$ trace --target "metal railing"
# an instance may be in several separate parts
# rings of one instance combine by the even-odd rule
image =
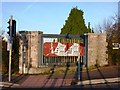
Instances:
[[[42,57],[42,65],[47,65],[54,64],[61,65],[65,64],[69,62],[70,64],[74,64],[77,63],[78,55],[74,55],[70,54],[72,55],[67,54],[65,55],[66,54],[60,55],[55,55],[56,53],[55,51],[58,46],[58,42],[59,43],[63,43],[61,44],[65,45],[63,44],[67,43],[65,48],[69,49],[71,48],[69,47],[73,47],[68,44],[77,44],[79,45],[80,43],[83,44],[84,47],[84,40],[85,36],[83,35],[67,35],[51,34],[42,34],[41,39],[42,43],[41,41],[42,46],[41,44],[42,48],[41,46],[42,49],[41,50],[43,51],[41,55]],[[47,53],[45,56],[45,48],[43,47],[50,47],[48,48],[47,49]],[[51,43],[52,44],[53,46],[53,53],[52,52],[51,48],[52,49]],[[45,43],[49,43],[49,45],[47,46],[45,46]],[[84,57],[83,55],[81,56],[83,59],[84,61]],[[54,45],[53,44],[57,43],[55,44],[57,44],[56,46]],[[47,55],[49,54],[53,54],[54,55]],[[76,49],[75,47],[74,49]],[[68,51],[67,49],[66,51]],[[80,53],[79,51],[78,53]],[[84,53],[84,50],[83,51]]]

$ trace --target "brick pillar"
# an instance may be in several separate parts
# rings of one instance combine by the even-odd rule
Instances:
[[[26,56],[25,61],[25,69],[27,74],[28,72],[26,71],[29,71],[29,68],[35,68],[39,67],[40,57],[41,50],[39,49],[41,48],[40,45],[40,35],[43,33],[39,31],[22,31],[20,32],[25,32],[26,36],[26,49],[25,53],[26,51],[25,58]],[[20,55],[19,60],[19,73],[22,73],[23,71],[23,58],[22,54],[23,56],[22,47],[22,42],[23,42],[20,38],[20,44],[19,42],[20,46],[19,51]],[[20,35],[22,35],[21,33]]]
[[[109,64],[108,63],[108,59],[106,58],[108,58],[108,54],[105,52],[108,50],[107,47],[108,43],[106,41],[106,34],[99,34],[98,39],[98,46],[99,44],[98,49],[98,55],[99,59],[98,60],[98,64],[101,66]]]
[[[24,31],[20,31],[19,34],[20,32],[19,44],[20,48],[19,46],[19,73],[22,73],[20,74],[25,73],[25,68],[26,58],[23,57],[26,57],[26,54],[24,54],[25,46],[24,42],[25,40],[24,36],[26,36],[26,32]],[[24,39],[24,40],[23,41],[23,39]]]
[[[19,46],[19,73],[22,74],[22,47],[21,43],[22,45],[22,40],[20,38],[19,44],[20,48]]]
[[[88,36],[88,66],[92,66],[95,65],[98,58],[97,55],[97,49],[98,45],[97,40],[98,42],[97,38],[97,34],[91,33],[89,33]]]
[[[27,36],[28,38],[29,36],[28,41],[28,51],[29,55],[28,53],[29,57],[28,55],[30,65],[31,67],[36,68],[39,66],[40,59],[40,55],[41,51],[40,50],[40,34],[42,34],[42,32],[38,31],[28,31],[30,32],[26,32],[28,33]]]
[[[88,66],[92,66],[96,64],[97,64],[101,66],[108,64],[107,57],[108,55],[106,53],[107,49],[106,34],[102,34],[88,33]]]

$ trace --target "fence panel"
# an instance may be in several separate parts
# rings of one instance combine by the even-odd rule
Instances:
[[[83,40],[84,42],[83,37],[84,36],[77,36],[79,37],[72,35],[68,36],[62,35],[43,35],[42,40],[43,38],[43,65],[52,65],[50,64],[62,65],[67,63],[74,64],[77,62],[78,56],[81,56],[83,59],[84,53],[84,47]]]

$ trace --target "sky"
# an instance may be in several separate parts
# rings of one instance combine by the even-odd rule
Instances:
[[[67,16],[68,17],[71,10],[73,8],[77,6],[79,10],[80,9],[83,10],[84,14],[83,19],[84,17],[85,21],[86,27],[89,21],[91,23],[91,27],[95,28],[96,26],[104,21],[104,19],[107,19],[115,15],[115,13],[118,13],[118,2],[2,2],[2,30],[7,31],[8,31],[7,26],[8,28],[8,23],[7,23],[11,15],[12,15],[14,20],[16,20],[17,26],[16,25],[17,31],[25,30],[28,31],[41,31],[45,34],[59,34],[61,31],[61,29],[65,23],[65,20],[67,20]]]

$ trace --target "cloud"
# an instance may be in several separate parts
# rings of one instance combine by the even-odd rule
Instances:
[[[30,3],[32,4],[27,5],[25,9],[23,10],[23,14],[24,13],[30,10],[34,5],[34,3]]]
[[[30,10],[33,6],[33,4],[31,4],[27,6],[25,10],[26,11]]]

